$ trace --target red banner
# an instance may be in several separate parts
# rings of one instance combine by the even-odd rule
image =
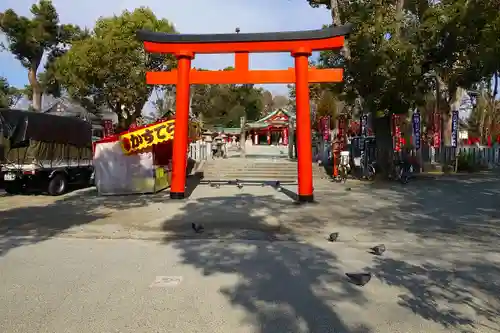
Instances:
[[[104,137],[112,136],[114,133],[113,129],[113,125],[112,120],[106,119],[108,120],[103,120],[103,129],[104,129],[103,133]]]
[[[344,134],[346,123],[346,119],[344,115],[340,115],[338,119],[338,134],[339,136],[343,136]]]
[[[397,152],[401,151],[402,146],[400,122],[399,116],[397,115],[393,115],[393,126],[394,146],[394,150]]]
[[[433,138],[433,145],[435,148],[439,148],[441,143],[441,114],[439,113],[434,113],[433,120],[434,137]]]
[[[344,115],[340,115],[338,119],[338,133],[337,138],[340,139],[340,143],[339,150],[341,151],[344,149],[345,145],[345,141],[344,139],[347,121],[345,116]]]
[[[323,139],[326,141],[328,141],[330,137],[330,116],[324,116],[323,119],[322,127]]]
[[[289,136],[288,132],[288,128],[284,128],[283,131],[283,145],[288,145],[289,141],[288,143],[289,139],[288,136]]]

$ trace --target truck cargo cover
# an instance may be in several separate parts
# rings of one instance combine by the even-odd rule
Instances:
[[[68,144],[77,147],[87,147],[91,146],[92,128],[90,124],[83,120],[77,118],[52,115],[35,112],[5,109],[0,109],[0,133],[11,141],[12,145],[28,140],[33,140],[41,142],[47,142],[63,144]]]

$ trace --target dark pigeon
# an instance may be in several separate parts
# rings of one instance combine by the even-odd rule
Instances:
[[[369,273],[345,273],[349,280],[349,282],[350,282],[358,286],[363,286],[367,284],[371,279],[372,275]]]
[[[371,248],[371,253],[375,255],[382,255],[386,250],[386,248],[384,244],[380,244],[380,245],[375,246]]]
[[[194,223],[192,223],[192,229],[197,233],[202,233],[204,231],[204,227],[200,224],[201,225],[197,225]]]
[[[330,234],[328,240],[331,242],[333,242],[337,241],[338,237],[339,237],[339,233],[337,232],[332,233]]]

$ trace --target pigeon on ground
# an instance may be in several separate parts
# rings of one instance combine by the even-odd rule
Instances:
[[[347,187],[346,190],[347,191],[351,191],[351,187]]]
[[[215,186],[218,190],[220,188],[220,184],[215,184]]]
[[[339,233],[337,232],[332,233],[330,234],[328,240],[331,242],[333,242],[337,241],[338,237],[339,237]]]
[[[244,186],[240,183],[237,183],[237,187],[240,189],[244,188],[242,187]]]
[[[380,245],[375,246],[371,248],[372,253],[376,255],[382,255],[386,250],[386,248],[384,244],[380,244]]]
[[[276,187],[280,187],[280,181],[276,181],[275,184]]]
[[[363,286],[367,284],[371,279],[371,277],[372,277],[370,273],[345,273],[351,283],[352,283],[359,286]]]
[[[194,223],[192,223],[192,229],[197,233],[202,233],[204,231],[204,227],[200,224],[201,225],[197,225]]]

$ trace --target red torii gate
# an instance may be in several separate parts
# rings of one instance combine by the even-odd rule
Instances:
[[[312,155],[311,128],[309,94],[309,83],[330,82],[341,82],[343,78],[343,69],[317,69],[308,67],[308,57],[315,51],[338,49],[343,47],[345,38],[351,31],[351,25],[346,25],[318,30],[268,33],[248,33],[189,35],[160,33],[141,30],[137,32],[138,39],[143,41],[146,52],[174,54],[178,61],[178,69],[166,72],[148,72],[146,76],[146,84],[176,84],[176,117],[173,147],[172,179],[170,195],[171,199],[183,199],[185,195],[186,169],[187,157],[190,84],[247,84],[296,83],[296,129],[298,157],[298,202],[313,202]],[[295,59],[295,67],[284,70],[249,70],[249,53],[270,53],[272,52],[290,52]],[[197,54],[221,54],[224,53],[235,53],[235,69],[231,71],[199,71],[191,68],[191,62]]]

